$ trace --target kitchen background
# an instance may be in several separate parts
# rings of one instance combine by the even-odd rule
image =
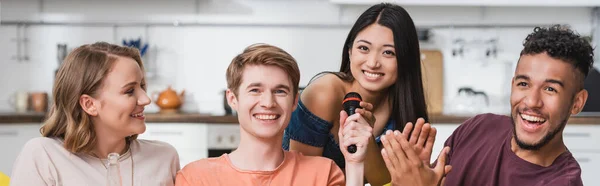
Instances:
[[[302,74],[300,85],[305,86],[314,75],[323,71],[335,71],[339,69],[342,45],[352,24],[365,9],[379,1],[369,0],[181,0],[173,1],[151,0],[0,0],[0,114],[9,115],[15,112],[15,100],[19,92],[44,92],[51,94],[55,71],[58,67],[62,55],[59,45],[66,45],[66,52],[80,45],[101,41],[121,44],[124,40],[128,41],[140,39],[142,46],[148,44],[144,57],[147,73],[149,94],[162,91],[171,86],[177,93],[185,89],[185,99],[181,109],[182,113],[199,113],[216,116],[225,115],[222,92],[226,88],[225,71],[231,59],[248,45],[259,42],[272,44],[283,48],[297,59]],[[524,39],[536,25],[568,24],[582,35],[590,36],[595,46],[600,41],[600,37],[592,37],[600,34],[600,1],[576,0],[567,1],[523,0],[482,1],[469,0],[397,0],[408,10],[418,28],[423,31],[421,43],[422,50],[441,51],[440,63],[442,70],[439,93],[444,116],[466,116],[484,112],[508,114],[510,82]],[[205,132],[194,133],[192,139],[202,136],[205,145],[201,148],[178,148],[183,157],[189,152],[182,164],[208,155],[205,149],[212,145],[210,129],[236,132],[235,125],[224,125],[227,129],[222,129],[201,121],[206,125],[197,129]],[[600,119],[596,118],[591,122],[599,125],[585,125],[581,129],[574,126],[573,131],[592,131],[584,134],[600,143]],[[465,87],[484,92],[488,97],[490,105],[484,106],[482,101],[465,101],[466,99],[477,100],[466,94],[459,94],[458,90]],[[600,149],[588,149],[584,146],[582,150],[585,161],[591,162],[589,167],[600,167]],[[437,122],[452,124],[447,130],[448,134],[460,123],[460,119]],[[9,173],[12,160],[5,163],[0,163],[0,172]],[[149,128],[150,134],[161,134],[165,126],[157,123],[157,128]],[[195,128],[201,125],[191,126],[175,120],[170,120],[174,126]],[[14,158],[23,143],[16,144],[8,158]],[[149,113],[159,112],[159,107],[152,103],[145,111]],[[597,168],[583,174],[600,173]],[[600,88],[600,80],[590,82]],[[4,139],[0,129],[0,138],[4,144]],[[600,69],[600,63],[595,63],[596,69]],[[40,126],[28,126],[35,130]],[[600,96],[598,92],[589,97]],[[592,115],[600,110],[591,110]]]

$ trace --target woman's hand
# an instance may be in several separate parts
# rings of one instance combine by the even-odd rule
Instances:
[[[365,160],[367,147],[369,141],[372,137],[372,128],[365,118],[360,113],[356,113],[349,117],[345,111],[340,111],[340,126],[338,134],[339,139],[340,149],[345,158],[347,163],[361,163]],[[349,153],[347,147],[351,145],[356,145],[357,148],[355,153]]]
[[[449,147],[445,147],[439,155],[437,164],[433,167],[426,163],[415,153],[414,148],[399,131],[391,132],[392,131],[387,131],[385,136],[381,137],[384,147],[381,153],[392,178],[392,185],[397,186],[403,185],[420,186],[437,186],[445,176],[451,169],[451,166],[446,164],[447,155],[449,151]]]
[[[373,108],[373,106],[372,104],[367,102],[362,101],[361,100],[360,105],[362,108],[358,108],[354,111],[357,113],[361,114],[362,116],[367,122],[371,127],[373,127],[376,121],[376,119],[372,112]],[[341,122],[340,123],[341,125]]]

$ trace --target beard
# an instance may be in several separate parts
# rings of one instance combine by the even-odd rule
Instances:
[[[547,133],[541,140],[536,143],[527,143],[521,140],[517,134],[516,131],[516,123],[514,120],[514,115],[511,114],[511,119],[513,126],[513,135],[517,144],[521,149],[534,151],[538,150],[542,147],[549,143],[561,130],[563,130],[567,123],[568,119],[568,117],[562,120],[561,121],[560,126],[555,129]]]

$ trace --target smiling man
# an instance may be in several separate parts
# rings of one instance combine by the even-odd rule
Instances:
[[[582,185],[580,166],[563,142],[563,131],[571,115],[579,113],[587,101],[588,93],[583,87],[585,79],[593,64],[593,49],[587,41],[566,27],[558,25],[548,28],[536,28],[525,40],[512,82],[511,95],[511,117],[491,114],[478,115],[468,120],[456,129],[444,144],[451,149],[445,148],[441,155],[448,154],[447,159],[439,159],[451,166],[451,171],[445,176],[444,185],[472,185],[503,186],[530,185],[541,186],[552,185],[577,186]],[[431,168],[422,165],[411,148],[407,148],[407,141],[400,135],[388,136],[383,140],[386,147],[385,159],[394,184],[419,185],[437,185],[443,176],[443,167]],[[430,184],[421,184],[425,181]]]
[[[294,58],[282,49],[271,45],[263,44],[256,44],[250,46],[232,60],[227,70],[227,83],[228,89],[226,93],[228,104],[238,112],[237,116],[240,126],[240,142],[238,148],[232,152],[216,158],[209,158],[196,161],[185,166],[177,175],[176,186],[225,185],[324,185],[363,185],[363,163],[366,146],[361,146],[355,154],[349,155],[345,159],[356,159],[353,165],[357,165],[355,169],[347,170],[348,180],[340,168],[331,160],[323,157],[305,156],[298,152],[292,151],[284,151],[281,146],[284,130],[290,121],[291,114],[298,104],[298,94],[300,75],[299,69]],[[345,139],[354,142],[360,137],[363,143],[369,139],[370,132],[367,137],[356,135],[347,135]],[[344,128],[351,134],[356,131],[353,125]]]
[[[452,167],[452,171],[447,175],[446,185],[582,185],[580,166],[564,144],[562,134],[570,115],[579,113],[585,104],[588,94],[583,87],[584,80],[593,64],[593,50],[589,43],[571,30],[558,25],[548,28],[536,28],[525,40],[512,82],[511,99],[511,117],[488,114],[475,117],[462,124],[446,142],[444,146],[450,146],[449,163]]]

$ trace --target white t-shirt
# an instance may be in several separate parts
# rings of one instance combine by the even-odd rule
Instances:
[[[58,138],[38,137],[27,142],[15,162],[13,166],[10,183],[11,186],[106,186],[106,178],[107,168],[101,163],[106,163],[106,159],[100,160],[99,158],[85,154],[73,154],[65,149],[62,141]],[[128,186],[132,185],[132,158],[133,160],[133,185],[138,186],[173,186],[175,181],[177,171],[180,169],[179,158],[175,148],[164,142],[138,139],[133,141],[130,146],[130,150],[123,154],[119,159],[121,176],[123,186]]]

